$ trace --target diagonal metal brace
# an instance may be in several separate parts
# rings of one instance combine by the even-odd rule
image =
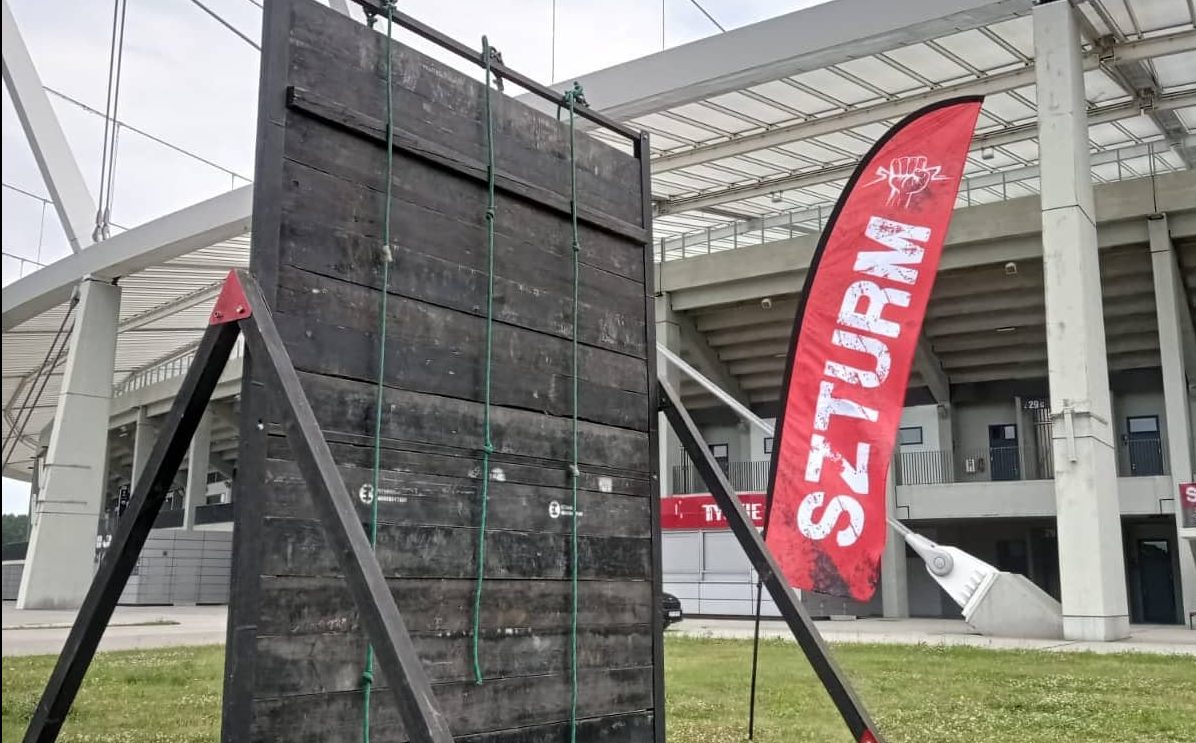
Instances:
[[[158,439],[84,601],[23,738],[24,743],[55,743],[104,631],[139,556],[240,332],[244,332],[252,355],[263,360],[283,404],[286,430],[294,456],[310,489],[312,500],[356,603],[362,623],[389,680],[407,733],[415,743],[452,743],[446,719],[437,707],[431,686],[379,564],[358,521],[354,507],[257,283],[246,270],[231,271],[223,295],[245,300],[241,306],[234,304],[233,321],[222,311],[207,328],[162,429],[170,434]]]
[[[844,674],[834,661],[805,608],[790,589],[769,549],[728,482],[678,395],[667,382],[658,379],[659,397],[662,411],[721,509],[732,531],[779,610],[794,637],[858,743],[883,743],[868,713]]]

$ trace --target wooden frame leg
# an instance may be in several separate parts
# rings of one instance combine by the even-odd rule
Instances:
[[[854,737],[860,743],[883,743],[866,710],[843,673],[831,657],[826,646],[804,607],[791,591],[767,546],[732,489],[677,394],[666,381],[658,380],[661,407],[678,438],[705,481],[745,553],[776,604],[794,636]]]
[[[265,360],[274,377],[280,396],[287,408],[285,427],[290,446],[311,494],[312,502],[357,604],[363,625],[390,683],[409,737],[417,743],[451,743],[452,739],[446,720],[435,702],[431,686],[360,520],[293,366],[255,281],[245,272],[241,276],[251,316],[241,321],[253,357]]]
[[[56,740],[110,618],[155,521],[205,409],[234,346],[239,330],[235,324],[209,326],[202,338],[193,361],[168,414],[164,428],[169,434],[158,439],[134,488],[128,508],[120,519],[110,547],[101,562],[24,736],[25,743],[52,743]]]
[[[312,493],[313,503],[355,599],[366,632],[387,675],[410,739],[416,743],[451,743],[452,737],[445,719],[436,704],[430,684],[375,555],[358,520],[354,507],[257,284],[246,271],[237,271],[229,280],[234,288],[225,307],[218,300],[214,323],[207,328],[163,428],[170,434],[158,440],[85,599],[23,739],[25,743],[55,743],[110,618],[148,536],[240,332],[244,332],[253,353],[265,359],[286,407],[286,432],[295,457]]]

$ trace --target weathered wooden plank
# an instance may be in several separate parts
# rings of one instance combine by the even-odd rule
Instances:
[[[480,523],[480,480],[432,474],[401,473],[389,470],[379,472],[378,523],[470,527]],[[489,487],[488,530],[509,530],[530,532],[569,533],[572,527],[571,510],[572,495],[570,489],[518,484],[505,481],[505,470],[493,467]],[[650,502],[644,497],[584,490],[578,493],[579,509],[578,532],[588,536],[650,537]],[[305,482],[293,462],[268,460],[265,486],[262,492],[267,514],[307,519],[316,517],[308,496]],[[363,521],[368,521],[374,492],[372,468],[341,465],[339,470],[349,492],[357,497],[355,504]]]
[[[372,382],[377,379],[379,347],[378,334],[380,299],[374,290],[295,271],[284,274],[287,283],[280,287],[276,322],[296,367],[304,371]],[[486,363],[486,319],[395,296],[387,305],[386,382],[389,386],[480,402],[484,400]],[[564,339],[495,323],[492,332],[491,397],[493,404],[562,416],[570,416],[573,402],[571,347]],[[578,348],[578,413],[583,420],[646,431],[650,420],[643,361],[592,347]]]
[[[482,448],[482,404],[387,387],[383,394],[382,437],[389,439],[424,442],[476,451]],[[491,410],[492,436],[496,449],[500,452],[567,462],[571,460],[572,442],[571,423],[568,419],[498,406]],[[300,372],[300,378],[321,427],[325,432],[373,433],[377,391],[373,384]],[[578,423],[579,457],[581,464],[617,465],[629,472],[647,472],[650,466],[647,454],[647,434],[640,432],[582,421]],[[279,421],[279,414],[274,414],[272,420]]]
[[[480,686],[468,681],[434,686],[438,703],[448,718],[454,722],[453,734],[457,736],[568,720],[569,687],[568,678],[559,674],[493,680]],[[297,695],[256,701],[255,740],[283,743],[323,743],[329,740],[353,740],[360,732],[362,709],[360,692],[340,692],[327,694]],[[579,672],[579,687],[585,691],[578,698],[579,717],[586,718],[647,710],[652,706],[651,667],[622,669],[587,669]],[[392,706],[385,703],[386,695],[378,694],[371,713],[373,724],[372,740],[376,743],[396,743],[407,740],[401,722]]]
[[[359,690],[367,640],[360,634],[334,634],[279,636],[259,636],[257,645],[259,677],[257,696],[266,698],[294,694],[341,692]],[[563,675],[569,672],[570,633],[568,627],[539,630],[517,627],[482,630],[479,634],[479,658],[485,680],[549,674]],[[651,657],[651,625],[578,627],[578,669],[642,667]],[[413,635],[414,644],[429,678],[434,684],[473,680],[472,631],[443,631],[432,634]],[[375,670],[375,682],[380,688],[388,685],[385,667]]]
[[[644,711],[589,719],[578,720],[577,740],[589,743],[647,743],[653,740],[654,714]],[[562,722],[511,729],[458,737],[459,743],[560,743],[569,737],[568,723]]]
[[[256,619],[259,635],[331,634],[361,632],[357,609],[343,581],[334,577],[263,576],[261,580],[261,613]],[[569,626],[573,592],[567,580],[486,579],[479,625],[487,629],[517,627],[535,630],[548,630]],[[475,582],[472,577],[465,579],[391,579],[387,582],[411,632],[466,632],[471,626]],[[578,625],[588,627],[640,625],[651,622],[660,609],[653,604],[651,586],[647,581],[587,580],[578,582]]]
[[[486,184],[467,179],[398,150],[393,163],[392,192],[393,208],[410,210],[394,220],[391,226],[412,226],[417,218],[438,219],[438,229],[450,230],[463,247],[476,246],[484,248]],[[387,168],[384,150],[368,141],[292,110],[288,116],[289,135],[286,154],[289,163],[301,164],[358,186],[362,195],[356,198],[372,201],[374,208],[358,216],[371,218],[374,226],[381,213]],[[522,250],[571,260],[571,227],[568,216],[500,191],[496,193],[495,239],[503,251],[508,243]],[[579,259],[582,264],[643,284],[646,276],[642,262],[643,242],[607,232],[579,222],[579,240],[584,249]],[[335,144],[335,148],[317,147],[318,143]],[[420,190],[422,184],[431,184],[433,189]]]
[[[285,226],[282,236],[283,260],[300,269],[380,289],[383,257],[380,225],[375,225],[374,193],[361,188],[345,185],[345,181],[292,162],[285,167],[294,185],[285,198],[297,216]],[[389,288],[393,293],[475,314],[484,313],[487,290],[487,246],[484,234],[465,237],[442,217],[419,207],[406,210],[400,203],[392,214],[392,244],[399,257],[391,269]],[[496,245],[495,272],[496,319],[571,339],[573,331],[572,259],[516,245]],[[578,303],[579,341],[643,358],[645,354],[643,334],[643,285],[599,269],[585,267],[579,272]],[[449,187],[427,182],[428,192]],[[583,244],[582,254],[592,249]]]
[[[389,138],[391,148],[437,167],[481,183],[488,183],[492,176],[496,191],[518,198],[570,218],[573,214],[574,203],[569,197],[501,170],[496,166],[492,172],[487,164],[408,131],[399,124],[394,124]],[[288,104],[293,110],[384,147],[388,139],[387,120],[357,110],[323,94],[300,87],[293,87],[288,92]],[[579,194],[576,208],[578,221],[642,244],[650,241],[650,235],[641,228],[589,207]]]
[[[401,44],[392,44],[394,85],[392,93],[396,119],[423,136],[480,161],[484,156],[484,84]],[[343,104],[384,117],[386,39],[379,34],[364,38],[348,19],[333,19],[313,10],[299,9],[299,21],[291,36],[292,84],[343,98]],[[566,195],[569,191],[568,154],[568,125],[494,91],[492,98],[498,168]],[[595,208],[636,224],[642,217],[638,200],[628,198],[627,192],[639,189],[639,165],[635,158],[585,134],[577,132],[578,190]]]
[[[477,528],[379,524],[375,553],[386,577],[431,578],[467,578],[476,575]],[[488,531],[485,570],[486,578],[523,578],[541,580],[566,580],[570,574],[571,537],[569,533]],[[269,575],[335,576],[341,573],[335,555],[328,545],[322,524],[318,521],[270,516],[264,520],[259,538],[263,541],[262,573]],[[650,577],[650,538],[578,536],[578,575],[580,579],[604,579],[646,580]]]
[[[476,479],[480,472],[480,452],[429,446],[425,444],[413,444],[408,448],[392,448],[384,443],[380,450],[380,465],[384,471],[395,477],[406,474],[433,474],[449,477]],[[500,469],[502,480],[509,483],[543,487],[568,488],[570,484],[567,472],[558,462],[533,460],[496,453],[491,455],[492,467]],[[649,497],[654,492],[649,473],[641,473],[636,477],[621,476],[612,468],[583,469],[578,483],[581,490]],[[374,460],[372,437],[362,436],[360,445],[330,441],[330,448],[337,462],[345,467],[372,468]],[[284,436],[270,436],[265,457],[282,460],[291,459],[289,444]]]

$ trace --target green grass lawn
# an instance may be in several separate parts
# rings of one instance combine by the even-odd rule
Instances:
[[[1196,659],[1161,656],[991,651],[967,648],[845,645],[836,647],[835,656],[850,676],[890,743],[1193,743],[1196,739]],[[223,648],[205,647],[101,654],[93,665],[60,740],[64,743],[186,743],[218,740]],[[741,641],[670,637],[667,643],[668,743],[726,742],[744,739],[750,643]],[[757,739],[763,743],[848,743],[851,739],[796,646],[771,640],[762,649]],[[3,659],[3,741],[18,741],[54,659],[45,657]]]

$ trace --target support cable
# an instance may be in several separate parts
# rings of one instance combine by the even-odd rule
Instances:
[[[717,20],[696,0],[689,0],[690,3],[696,8],[715,26],[722,32],[726,33],[726,28]]]
[[[127,8],[127,0],[114,0],[112,27],[110,42],[105,110],[103,115],[105,120],[101,156],[101,166],[98,189],[96,222],[92,237],[95,243],[110,236],[111,194],[105,187],[113,181],[109,176],[109,170],[115,168],[115,142],[114,123],[117,119],[120,85],[123,66],[123,57]]]
[[[65,353],[73,328],[67,326],[78,300],[77,290],[72,296],[65,313],[40,365],[33,373],[33,380],[26,389],[21,403],[11,421],[9,430],[3,441],[3,463],[0,468],[6,470],[28,423],[36,409],[50,377]]]
[[[251,184],[252,179],[182,147],[119,119],[114,119],[112,123],[123,130],[132,132],[169,149],[229,175],[234,179],[238,179]],[[46,92],[74,105],[84,111],[105,118],[105,114],[70,96],[60,91],[46,86]],[[26,193],[40,200],[42,197]],[[119,226],[114,223],[109,223],[113,226]],[[9,188],[18,189],[5,184]]]
[[[476,574],[472,616],[471,651],[475,684],[482,684],[483,676],[479,654],[482,596],[484,587],[486,535],[488,511],[490,471],[490,457],[494,450],[491,425],[495,255],[495,221],[496,215],[494,133],[492,111],[492,57],[497,53],[490,47],[487,36],[482,36],[482,50],[485,73],[485,121],[487,189],[487,203],[484,215],[487,232],[487,303],[484,378],[483,435],[478,538],[476,556]]]
[[[259,44],[213,10],[199,0],[191,0],[192,3],[227,29],[256,50],[260,52],[261,48]]]
[[[378,359],[373,449],[372,482],[372,496],[370,502],[369,540],[372,548],[376,548],[378,515],[380,496],[381,446],[384,402],[387,343],[388,299],[391,266],[393,261],[391,233],[391,221],[393,190],[394,148],[393,63],[393,25],[392,12],[395,0],[384,0],[383,8],[386,14],[385,70],[386,102],[386,162],[381,254],[382,262],[382,279],[380,292]],[[363,698],[362,742],[370,743],[370,723],[371,701],[374,678],[375,655],[373,645],[368,644],[362,676]],[[376,20],[372,15],[367,18],[371,28]]]

